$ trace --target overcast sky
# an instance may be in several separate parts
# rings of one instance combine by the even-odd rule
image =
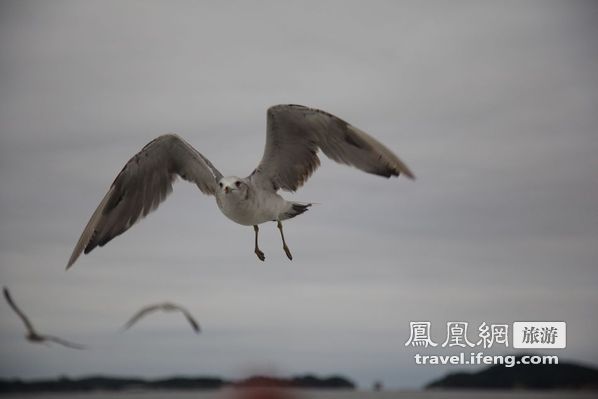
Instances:
[[[23,340],[23,326],[6,304],[0,302],[0,377],[45,377],[94,374],[151,376],[213,374],[236,378],[260,370],[286,375],[306,372],[346,374],[367,388],[376,378],[393,387],[417,387],[458,367],[416,367],[412,349],[405,347],[411,320],[431,320],[434,339],[442,342],[447,320],[469,321],[474,331],[482,321],[509,323],[519,320],[565,320],[568,324],[568,348],[557,352],[563,358],[597,365],[598,249],[598,7],[592,1],[422,2],[273,1],[266,2],[130,1],[0,1],[0,215],[0,280],[41,330],[92,346],[87,352],[32,345]],[[264,264],[253,254],[253,229],[232,223],[219,212],[214,201],[187,183],[178,182],[171,197],[154,213],[119,238],[81,258],[69,272],[63,270],[84,225],[124,163],[151,139],[165,132],[177,132],[212,161],[223,174],[248,175],[257,164],[264,146],[266,107],[279,103],[297,103],[325,109],[368,132],[393,149],[417,175],[417,181],[379,178],[326,160],[304,188],[286,198],[321,203],[285,225],[285,233],[295,260],[286,260],[275,224],[262,225],[261,246],[267,258]],[[204,330],[198,338],[177,315],[154,315],[123,335],[117,330],[140,305],[167,299],[185,304],[198,318]]]

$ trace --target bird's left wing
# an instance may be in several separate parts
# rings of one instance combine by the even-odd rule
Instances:
[[[320,164],[317,154],[319,149],[328,157],[337,162],[353,166],[363,171],[385,177],[404,175],[412,179],[414,175],[404,163],[387,147],[366,133],[335,116],[324,111],[299,105],[276,105],[267,110],[267,135],[265,149],[261,162],[251,176],[252,181],[264,189],[275,191],[279,189],[294,191],[303,185]]]
[[[182,307],[178,306],[178,307],[192,327],[195,332],[198,333],[200,332],[200,328],[199,324],[194,318],[189,311]]]
[[[129,160],[118,175],[90,219],[77,243],[67,264],[67,269],[72,266],[83,251],[86,255],[97,246],[103,246],[112,239],[128,230],[134,223],[158,207],[172,190],[172,184],[177,175],[188,181],[195,183],[204,194],[214,195],[218,187],[218,182],[222,176],[209,160],[178,136],[173,134],[167,134],[159,137],[150,142],[138,153]]]

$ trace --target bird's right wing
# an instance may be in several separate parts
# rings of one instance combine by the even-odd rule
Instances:
[[[123,327],[123,331],[124,330],[128,329],[140,319],[146,315],[150,313],[160,309],[162,306],[161,304],[156,304],[158,305],[153,305],[147,306],[138,311]]]
[[[159,137],[150,142],[138,153],[129,160],[118,175],[90,219],[77,243],[67,264],[67,269],[72,266],[83,251],[86,255],[97,246],[103,246],[112,239],[128,230],[134,223],[158,207],[172,190],[172,184],[177,175],[188,181],[195,183],[204,194],[214,195],[218,187],[218,182],[222,176],[209,160],[178,136],[173,134],[167,134]]]
[[[23,312],[18,308],[16,304],[13,300],[9,291],[7,287],[3,287],[3,294],[7,302],[16,314],[20,317],[29,333],[36,334],[35,330],[32,324]]]

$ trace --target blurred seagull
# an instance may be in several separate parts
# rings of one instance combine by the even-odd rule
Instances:
[[[147,306],[143,308],[139,311],[127,322],[123,328],[124,330],[128,329],[140,319],[148,314],[156,311],[173,312],[181,312],[185,317],[191,325],[193,329],[196,333],[200,333],[200,328],[198,323],[192,316],[188,310],[179,305],[171,303],[166,302],[164,303],[156,304]]]
[[[4,287],[3,289],[3,293],[6,300],[15,313],[19,316],[25,325],[27,332],[25,336],[27,340],[33,343],[47,343],[48,341],[57,343],[66,347],[77,349],[85,349],[85,346],[73,343],[54,336],[46,335],[42,335],[36,332],[32,324],[22,311],[17,307],[10,294],[8,288]]]
[[[224,177],[205,157],[177,135],[169,134],[158,137],[150,142],[127,162],[92,215],[73,251],[67,265],[67,269],[72,266],[82,252],[86,254],[128,230],[133,224],[156,208],[172,190],[172,184],[177,175],[190,182],[195,183],[204,194],[215,196],[217,204],[222,213],[236,223],[253,227],[255,234],[254,252],[261,261],[266,258],[258,246],[258,225],[270,221],[276,222],[281,235],[284,251],[291,261],[292,255],[286,243],[281,222],[303,213],[313,204],[287,201],[278,194],[278,190],[295,191],[303,185],[321,163],[317,155],[318,149],[334,161],[356,167],[363,171],[388,178],[402,174],[413,180],[415,176],[404,163],[386,147],[369,135],[339,118],[324,111],[299,105],[277,105],[267,109],[267,134],[264,154],[257,168],[246,178],[231,176]]]

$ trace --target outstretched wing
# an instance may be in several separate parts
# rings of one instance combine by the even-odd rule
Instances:
[[[46,340],[54,342],[66,347],[74,349],[78,349],[82,350],[87,348],[86,346],[75,343],[61,339],[61,338],[49,335],[44,335],[40,337]]]
[[[6,300],[9,305],[13,310],[21,319],[25,325],[26,328],[30,334],[37,334],[32,324],[23,312],[18,308],[16,304],[13,300],[9,291],[7,287],[3,287],[3,293]]]
[[[148,314],[160,309],[161,309],[162,305],[160,304],[156,304],[158,305],[153,305],[147,306],[143,308],[139,311],[123,326],[123,330],[124,330],[128,329],[140,319]]]
[[[194,318],[189,311],[184,308],[180,306],[178,306],[178,307],[192,327],[195,332],[195,333],[199,334],[200,332],[200,328],[199,324]]]
[[[138,153],[129,160],[116,178],[90,219],[74,249],[67,265],[67,269],[72,266],[83,251],[86,255],[97,246],[103,246],[112,239],[128,230],[134,223],[156,208],[172,190],[172,184],[177,175],[188,181],[195,183],[204,194],[214,195],[222,175],[206,158],[174,133],[158,137],[150,142]]]
[[[386,177],[397,176],[401,174],[413,179],[414,175],[404,163],[384,145],[372,137],[341,119],[324,111],[299,105],[276,105],[267,110],[267,134],[265,150],[262,160],[250,178],[264,189],[294,191],[302,186],[320,164],[317,154],[319,148],[327,156],[337,162],[353,166],[366,172]]]

